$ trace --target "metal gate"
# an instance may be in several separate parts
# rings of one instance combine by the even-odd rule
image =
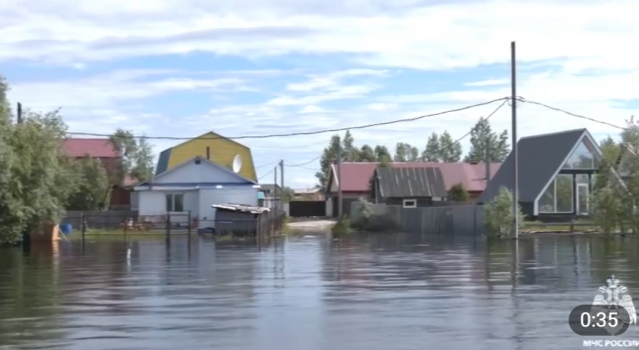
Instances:
[[[342,198],[342,212],[343,216],[350,217],[351,213],[351,211],[352,203],[359,200],[358,198]],[[339,202],[337,197],[334,197],[332,203],[333,201],[333,217],[338,217],[338,211],[339,213],[338,204]]]
[[[291,201],[289,204],[289,213],[290,217],[322,217],[326,216],[326,201]]]

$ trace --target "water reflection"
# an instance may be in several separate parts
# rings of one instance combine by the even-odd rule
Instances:
[[[218,245],[208,240],[194,240],[189,248],[186,240],[174,239],[168,248],[163,241],[79,243],[61,241],[55,246],[32,246],[27,255],[16,249],[0,251],[0,346],[18,346],[22,349],[170,349],[180,348],[267,349],[421,349],[431,347],[439,349],[580,349],[582,338],[573,334],[566,322],[571,308],[592,301],[597,289],[613,273],[631,290],[639,296],[639,245],[635,239],[545,238],[488,244],[484,242],[393,235],[355,236],[336,243],[323,238],[295,238],[278,240],[258,248],[251,245]],[[639,339],[639,327],[633,325],[623,337]],[[130,260],[125,256],[129,246],[133,250]]]

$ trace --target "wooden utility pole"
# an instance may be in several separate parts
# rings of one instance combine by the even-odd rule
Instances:
[[[17,123],[20,124],[21,124],[23,120],[22,119],[22,106],[20,102],[18,102],[17,105]]]
[[[514,169],[513,170],[513,190],[512,194],[513,202],[513,230],[514,238],[518,240],[519,228],[519,223],[518,210],[519,206],[518,199],[518,156],[517,133],[517,115],[516,111],[517,105],[516,82],[516,45],[514,41],[511,44],[511,96],[512,118],[512,151],[514,160],[513,165]]]
[[[281,197],[285,196],[284,195],[284,162],[282,159],[279,164],[280,166],[280,181],[282,190],[280,196]],[[283,211],[284,208],[282,198],[280,200],[280,207]]]
[[[343,206],[342,208],[343,203],[342,198],[342,173],[341,169],[342,157],[342,152],[341,141],[340,144],[338,148],[337,165],[337,170],[338,174],[337,178],[338,186],[338,220],[341,220],[343,212]]]
[[[275,210],[277,209],[277,193],[278,195],[277,186],[277,165],[274,169],[274,177],[273,196],[273,203],[272,205]]]

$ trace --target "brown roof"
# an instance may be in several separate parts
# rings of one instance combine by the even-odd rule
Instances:
[[[63,149],[68,156],[74,158],[85,157],[87,154],[92,157],[99,158],[121,158],[121,153],[115,150],[112,143],[108,139],[86,138],[71,138],[63,140]]]
[[[461,183],[468,192],[482,192],[485,188],[486,183],[485,178],[485,167],[484,163],[443,163],[421,162],[393,162],[388,164],[391,167],[422,167],[439,168],[442,174],[447,189],[449,190],[455,185]],[[373,162],[345,162],[341,164],[342,174],[342,191],[347,192],[365,192],[369,191],[369,181],[379,163]],[[494,176],[502,163],[491,163],[491,178]],[[332,166],[333,170],[329,180],[329,190],[333,175],[337,175],[337,167],[334,163]]]

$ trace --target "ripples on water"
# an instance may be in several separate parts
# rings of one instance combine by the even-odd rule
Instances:
[[[57,247],[33,247],[28,257],[18,250],[0,250],[0,349],[212,349],[294,349],[298,350],[369,349],[582,349],[582,338],[572,333],[567,322],[569,312],[578,305],[590,303],[611,273],[639,297],[638,241],[556,238],[520,240],[516,249],[511,241],[489,246],[484,242],[425,239],[391,235],[353,238],[336,244],[322,237],[290,238],[263,247],[219,245],[207,240],[194,241],[190,251],[185,240],[174,240],[168,250],[163,241],[133,241],[132,258],[127,260],[125,242],[87,243],[83,251],[79,243],[61,241]],[[632,326],[623,337],[639,340],[639,326]]]

